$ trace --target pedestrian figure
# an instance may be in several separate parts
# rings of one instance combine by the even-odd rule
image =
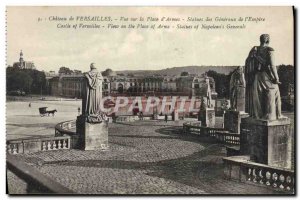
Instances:
[[[143,120],[143,112],[140,112],[140,120]]]
[[[29,107],[31,107],[31,101],[29,104]]]
[[[169,115],[165,114],[165,120],[166,124],[168,121],[168,116]]]
[[[80,115],[80,110],[81,110],[79,106],[78,108],[78,115]]]

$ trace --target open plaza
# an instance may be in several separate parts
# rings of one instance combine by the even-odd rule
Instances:
[[[224,145],[216,143],[214,139],[183,133],[183,120],[176,121],[152,120],[125,122],[110,123],[108,128],[109,150],[105,151],[97,150],[86,151],[75,149],[36,152],[16,155],[18,159],[35,168],[40,172],[73,191],[83,194],[207,194],[281,194],[281,191],[275,191],[271,188],[253,184],[243,183],[224,179],[223,169],[224,165],[222,158],[226,156],[226,149]],[[11,101],[6,103],[7,115],[7,140],[26,138],[53,137],[56,124],[63,121],[74,120],[78,115],[78,109],[81,105],[81,100],[63,100],[44,101],[40,100],[30,101]],[[10,194],[27,194],[27,184],[13,173],[7,171],[8,189]],[[57,109],[55,116],[40,116],[38,108],[44,106],[48,109]],[[216,117],[216,127],[222,127],[223,117]],[[283,113],[287,115],[293,120],[293,113]],[[185,119],[192,122],[198,119]]]

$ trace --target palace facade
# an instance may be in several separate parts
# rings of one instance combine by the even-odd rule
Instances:
[[[103,95],[105,96],[109,95],[114,96],[154,96],[172,95],[183,96],[201,96],[206,94],[204,88],[206,83],[204,75],[171,76],[125,76],[117,75],[114,73],[112,73],[107,76],[103,76]],[[81,98],[82,93],[81,92],[83,80],[83,74],[60,74],[56,76],[48,78],[50,95],[67,97],[74,98]],[[212,93],[213,98],[217,96],[217,93],[215,91],[215,82],[212,77],[208,77],[210,81],[210,85]]]

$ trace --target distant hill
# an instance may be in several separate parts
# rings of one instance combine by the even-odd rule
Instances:
[[[180,72],[187,72],[190,74],[202,74],[210,70],[213,70],[219,73],[226,74],[228,74],[236,68],[238,67],[236,66],[184,66],[182,67],[176,67],[168,68],[160,70],[128,70],[116,71],[117,74],[125,74],[125,75],[129,74],[133,74],[138,76],[141,75],[166,75],[170,76],[179,75],[182,73]]]

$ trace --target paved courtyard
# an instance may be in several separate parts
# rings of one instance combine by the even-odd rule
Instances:
[[[230,181],[223,180],[223,167],[222,158],[226,153],[223,145],[215,144],[208,139],[182,134],[182,121],[177,122],[151,121],[136,121],[138,122],[109,124],[109,151],[60,150],[17,155],[19,159],[36,168],[41,172],[77,193],[88,194],[274,194],[274,191],[267,188]],[[59,108],[58,116],[43,118],[36,116],[37,108],[40,104],[36,103],[36,108],[27,108],[28,103],[12,104],[8,103],[7,107],[9,111],[13,110],[16,117],[10,111],[7,118],[7,134],[8,138],[21,137],[37,137],[41,135],[54,135],[53,128],[57,122],[73,119],[77,116],[77,108],[80,103],[74,101],[65,105],[53,102],[46,105],[53,105],[53,108]],[[9,193],[26,193],[26,185],[12,173],[7,172]],[[23,106],[27,111],[22,111],[18,106]]]

